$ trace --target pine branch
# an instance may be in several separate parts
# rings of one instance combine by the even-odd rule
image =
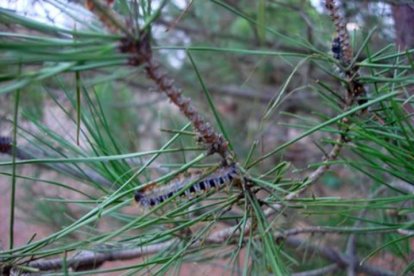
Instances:
[[[209,153],[219,153],[225,160],[228,156],[228,144],[223,137],[215,131],[211,125],[197,110],[192,104],[190,98],[186,97],[182,94],[181,90],[175,87],[173,79],[169,78],[163,71],[160,64],[153,59],[148,52],[142,52],[139,54],[145,58],[145,69],[149,78],[155,82],[160,90],[164,92],[169,98],[187,118],[192,124],[195,129],[199,134],[201,142],[209,146]]]
[[[102,23],[113,33],[124,33],[125,37],[121,40],[120,52],[130,54],[129,65],[134,66],[144,66],[147,76],[156,84],[159,90],[166,94],[172,103],[176,105],[183,114],[192,124],[199,136],[201,142],[207,145],[209,154],[217,153],[221,155],[224,161],[227,161],[230,156],[228,147],[228,143],[212,126],[200,113],[192,103],[190,98],[184,96],[181,90],[174,85],[174,80],[167,75],[161,68],[161,64],[153,58],[151,47],[151,35],[149,30],[141,30],[138,38],[134,36],[127,26],[118,19],[118,15],[114,13],[111,9],[99,0],[88,0],[90,10],[95,13]]]
[[[338,36],[334,40],[332,48],[334,56],[338,59],[341,64],[344,68],[339,68],[344,74],[347,78],[347,94],[345,100],[346,105],[345,108],[350,107],[357,99],[359,104],[365,103],[367,99],[358,99],[358,98],[367,96],[366,95],[365,89],[358,79],[359,77],[359,68],[355,65],[355,61],[353,61],[353,52],[352,48],[350,44],[350,40],[346,25],[345,19],[343,18],[335,4],[335,0],[326,0],[325,5],[330,14]],[[339,38],[339,42],[335,41]],[[333,45],[338,44],[340,45]]]
[[[80,269],[94,269],[100,266],[105,262],[110,261],[116,261],[133,259],[153,254],[164,251],[180,241],[178,238],[169,241],[141,247],[137,248],[128,248],[120,249],[113,246],[97,248],[96,252],[90,250],[86,250],[76,253],[71,257],[65,260],[59,258],[33,261],[23,264],[26,266],[38,269],[41,271],[58,270],[65,264],[75,270]],[[297,238],[288,237],[284,240],[287,245],[294,247],[300,247],[302,251],[320,254],[321,256],[335,264],[340,270],[352,265],[357,272],[363,272],[369,275],[396,275],[392,272],[385,270],[366,264],[360,264],[361,260],[354,258],[335,249],[311,243]],[[221,244],[225,243],[230,245],[239,243],[239,239],[241,231],[245,234],[249,233],[252,226],[251,218],[245,225],[243,230],[238,226],[233,226],[214,232],[205,238],[193,242],[190,248],[195,249],[200,248],[206,245]],[[341,233],[341,231],[332,231],[325,229],[314,227],[316,228],[308,228],[294,229],[284,232],[289,236],[305,233]],[[264,211],[265,216],[268,217],[275,213],[281,206],[276,204]],[[276,236],[275,240],[280,242],[280,236]]]
[[[336,53],[333,46],[334,53],[340,60],[344,66],[348,66],[344,73],[348,78],[347,93],[346,93],[344,110],[351,108],[353,104],[361,95],[365,95],[365,90],[361,83],[356,79],[359,77],[358,68],[352,62],[353,55],[348,33],[346,28],[346,24],[339,12],[335,4],[335,0],[326,0],[325,3],[326,7],[330,13],[333,22],[336,28],[340,42],[335,48],[339,48]],[[320,166],[309,175],[302,187],[286,196],[286,199],[292,199],[305,191],[311,185],[319,179],[325,172],[329,170],[331,162],[332,161],[336,160],[340,153],[344,144],[348,142],[347,135],[351,121],[347,118],[342,119],[343,129],[336,139],[333,147],[327,155],[322,165]],[[359,100],[359,104],[363,104],[366,100]]]
[[[379,268],[378,266],[374,266],[366,264],[362,264],[360,259],[355,258],[350,258],[350,256],[339,251],[331,247],[325,246],[318,244],[308,242],[298,238],[290,237],[285,241],[287,245],[294,247],[300,247],[302,252],[307,252],[307,254],[318,254],[322,257],[338,265],[342,269],[347,268],[345,267],[353,266],[357,272],[365,273],[369,275],[378,276],[392,276],[397,274],[394,272]]]
[[[350,45],[350,40],[349,35],[346,28],[346,24],[344,20],[343,16],[341,16],[335,4],[335,0],[326,0],[325,5],[327,9],[330,13],[330,15],[334,24],[340,41],[340,45],[339,46],[341,49],[342,54],[341,56],[343,57],[342,61],[345,65],[349,65],[351,62],[353,56],[352,49]]]

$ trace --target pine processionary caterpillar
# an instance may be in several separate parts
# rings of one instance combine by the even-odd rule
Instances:
[[[342,61],[343,57],[342,49],[341,44],[340,38],[337,36],[333,39],[332,43],[331,50],[334,58],[339,61]]]
[[[350,88],[352,92],[352,96],[357,98],[357,101],[359,105],[363,104],[367,102],[365,89],[361,83],[356,79],[359,77],[358,68],[354,67],[349,70],[343,71],[339,69],[340,75],[352,80],[350,84]],[[346,61],[344,53],[343,46],[342,42],[339,36],[335,36],[332,42],[331,49],[334,58],[344,65],[346,65]]]
[[[338,36],[338,40],[340,41],[339,46],[341,49],[341,60],[344,64],[348,65],[351,61],[353,56],[352,49],[350,45],[350,40],[348,32],[346,28],[346,24],[344,18],[340,13],[336,5],[334,0],[325,0],[325,4],[330,14],[336,29]]]
[[[198,171],[184,174],[174,179],[165,185],[161,186],[154,184],[139,190],[135,191],[135,201],[145,208],[148,208],[160,204],[173,196],[184,188],[187,187],[181,194],[191,199],[193,196],[212,189],[220,189],[231,182],[235,179],[240,177],[235,164],[233,164],[219,168],[203,178],[203,171]]]
[[[12,144],[12,139],[10,137],[0,136],[0,153],[10,154],[9,153],[11,152]]]

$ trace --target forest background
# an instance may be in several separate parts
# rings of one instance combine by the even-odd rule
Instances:
[[[288,275],[411,275],[413,269],[414,123],[412,117],[414,30],[414,4],[410,1],[342,1],[224,0],[194,1],[28,0],[1,2],[0,7],[0,205],[1,271],[5,274],[48,272],[60,275],[120,274],[133,275],[160,274]],[[133,195],[147,186],[156,189],[178,181],[188,188],[195,172],[214,176],[217,168],[225,169],[235,163],[239,181],[233,181],[218,191],[214,189],[188,197],[182,189],[166,202],[148,209],[136,202]]]

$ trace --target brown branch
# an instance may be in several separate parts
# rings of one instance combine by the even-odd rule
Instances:
[[[345,234],[349,233],[356,234],[367,234],[359,230],[368,230],[366,229],[357,227],[339,228],[334,228],[319,226],[308,226],[310,227],[305,227],[295,228],[283,231],[279,234],[275,235],[275,238],[278,239],[301,234],[317,234],[315,233],[323,234],[327,234],[331,233],[336,234]],[[382,230],[377,230],[374,232],[370,232],[370,234],[377,234],[393,232],[399,232],[399,229],[380,229]]]
[[[119,48],[120,52],[130,54],[129,65],[134,66],[139,66],[144,65],[147,76],[156,84],[159,90],[166,94],[172,103],[175,104],[191,123],[199,135],[200,141],[208,146],[209,154],[215,153],[219,153],[225,161],[230,155],[228,151],[228,142],[223,138],[221,134],[217,133],[209,122],[204,118],[201,115],[192,103],[190,98],[184,96],[181,91],[174,84],[174,80],[167,75],[161,68],[161,64],[156,61],[153,57],[151,47],[151,36],[148,30],[141,30],[138,38],[134,37],[129,29],[107,5],[102,4],[102,0],[87,0],[86,3],[91,11],[95,13],[103,24],[113,33],[122,32],[126,36],[121,40],[121,44]]]
[[[340,52],[334,52],[334,56],[338,59],[345,68],[338,68],[344,73],[347,78],[347,87],[346,104],[345,108],[349,108],[354,102],[357,98],[359,104],[365,103],[367,99],[358,99],[360,97],[365,97],[366,95],[365,89],[358,79],[359,77],[359,69],[352,60],[353,58],[352,48],[350,45],[350,40],[348,32],[346,28],[346,24],[345,20],[338,10],[335,4],[335,0],[325,0],[325,5],[331,16],[333,22],[335,26],[339,41],[339,45],[336,45],[335,48],[339,48],[338,51]],[[334,45],[333,48],[334,51]]]
[[[126,260],[133,259],[152,254],[165,250],[179,240],[174,239],[166,242],[129,249],[108,249],[102,252],[96,252],[85,250],[78,253],[66,260],[66,265],[74,270],[83,269],[93,269],[101,266],[104,262],[109,261]],[[58,270],[62,268],[65,261],[63,258],[53,258],[55,259],[31,261],[27,264],[29,267],[36,268],[42,271],[53,270]]]
[[[169,241],[137,248],[129,249],[118,249],[114,247],[113,249],[107,249],[103,252],[96,252],[89,250],[84,250],[74,254],[74,255],[66,260],[66,264],[73,269],[93,269],[98,267],[107,261],[115,261],[133,259],[163,251],[165,250],[175,243],[180,241],[178,239],[173,239]],[[222,244],[231,238],[239,235],[241,230],[239,226],[233,226],[214,232],[204,239],[194,242],[191,246],[191,248],[197,248],[205,245],[206,244]],[[57,270],[62,268],[65,262],[62,258],[55,258],[53,259],[39,260],[26,263],[25,266],[36,268],[43,271],[52,270]],[[277,209],[282,207],[278,204],[276,204],[264,211],[265,215],[269,216],[274,213]],[[245,234],[250,231],[251,223],[250,219],[246,224],[243,230]]]
[[[334,248],[323,246],[308,242],[301,239],[289,237],[285,241],[287,245],[294,247],[300,247],[303,252],[318,254],[322,257],[332,262],[337,264],[341,269],[343,269],[351,265],[354,266],[357,272],[365,273],[369,275],[380,276],[392,276],[397,274],[394,272],[379,268],[378,266],[374,266],[366,264],[362,264],[361,260],[356,258],[356,259],[351,258],[346,254],[342,253]]]
[[[318,253],[324,258],[334,263],[338,268],[343,269],[351,265],[355,268],[355,271],[367,273],[369,275],[395,275],[393,272],[385,270],[366,264],[360,264],[361,260],[342,253],[330,247],[325,247],[310,243],[291,237],[292,236],[304,233],[348,233],[350,229],[331,229],[319,227],[303,227],[284,231],[283,233],[275,236],[275,241],[278,242],[282,236],[286,245],[297,247],[306,247],[306,252]],[[105,251],[95,252],[89,250],[81,251],[70,258],[66,260],[66,264],[73,269],[95,269],[107,261],[112,261],[127,260],[137,258],[166,250],[175,243],[179,242],[179,239],[174,239],[165,242],[137,248],[121,249],[114,247],[105,248]],[[194,249],[213,244],[227,244],[238,243],[238,239],[231,239],[239,237],[241,232],[247,236],[252,226],[252,219],[248,219],[243,230],[240,225],[229,227],[212,233],[205,238],[193,242],[190,248]],[[56,258],[48,260],[39,260],[31,262],[25,265],[43,270],[60,270],[65,262],[62,258]],[[264,211],[264,216],[269,217],[281,210],[283,206],[280,204],[274,204]],[[377,231],[376,233],[389,232],[385,228],[384,231]],[[408,234],[406,233],[400,233],[400,230],[391,230],[401,234]],[[312,276],[318,274],[308,274]]]
[[[213,233],[209,235],[206,239],[207,242],[214,243],[221,243],[225,241],[234,236],[238,236],[242,233],[241,232],[240,226],[236,225]],[[272,215],[276,212],[282,209],[282,205],[280,204],[274,204],[268,208],[263,212],[266,218]],[[251,219],[247,221],[243,230],[243,234],[246,235],[249,233],[252,226],[252,221]]]
[[[165,72],[161,69],[161,65],[152,58],[152,56],[147,47],[143,47],[146,49],[138,53],[145,59],[145,69],[149,78],[155,82],[160,90],[164,92],[169,98],[187,118],[192,124],[195,129],[200,136],[201,141],[205,144],[209,146],[209,153],[219,153],[225,160],[228,156],[228,142],[219,134],[218,134],[207,120],[201,116],[197,109],[193,106],[190,98],[186,97],[182,94],[181,90],[174,86],[174,82],[173,79],[169,78]]]
[[[365,94],[365,90],[362,84],[356,79],[359,77],[358,68],[353,64],[351,64],[353,56],[349,41],[349,37],[344,20],[337,9],[334,0],[326,0],[325,3],[326,7],[330,13],[333,22],[336,28],[340,42],[338,46],[340,52],[339,56],[343,64],[349,66],[344,72],[348,79],[346,98],[344,110],[350,108],[357,98]],[[348,118],[343,118],[342,122],[344,125],[344,129],[340,135],[336,138],[334,146],[326,157],[324,163],[309,175],[303,186],[299,189],[289,194],[285,197],[286,201],[292,199],[305,191],[308,187],[319,179],[330,167],[330,162],[337,159],[341,151],[344,144],[348,142],[346,136],[349,131],[349,126],[350,122]],[[367,100],[359,100],[360,104]]]
[[[330,162],[336,159],[339,155],[344,143],[346,143],[345,134],[342,134],[337,137],[335,144],[328,155],[325,158],[325,160],[321,166],[320,166],[309,175],[304,183],[301,187],[300,189],[295,190],[295,191],[288,194],[284,199],[286,200],[290,200],[298,196],[307,190],[307,188],[317,181],[326,171],[328,171],[331,165]]]
[[[134,259],[166,250],[175,243],[179,242],[179,239],[173,239],[166,242],[130,249],[124,249],[110,248],[100,252],[95,252],[86,250],[78,253],[66,260],[66,264],[73,269],[93,269],[98,267],[107,261],[114,261]],[[354,265],[357,272],[363,272],[369,275],[396,275],[392,272],[385,270],[366,264],[360,264],[361,260],[356,258],[352,259],[346,254],[341,253],[335,249],[310,243],[303,240],[290,237],[285,238],[285,245],[296,247],[301,247],[301,251],[311,252],[319,254],[324,258],[334,263],[338,268],[343,269],[352,263]],[[248,234],[252,225],[251,218],[245,225],[243,230],[238,226],[230,227],[214,232],[204,239],[201,239],[193,243],[190,248],[194,249],[213,244],[227,244],[238,243],[237,239],[232,240],[232,238],[238,238],[242,230],[244,234]],[[30,262],[24,265],[44,271],[61,269],[65,262],[61,257],[48,260],[39,260]],[[306,232],[318,231],[318,228],[303,228],[301,229],[292,229],[285,232],[290,236]],[[282,207],[277,203],[272,208],[268,208],[263,212],[267,218]],[[325,233],[335,231],[325,231]],[[319,275],[317,274],[308,274],[311,275]]]

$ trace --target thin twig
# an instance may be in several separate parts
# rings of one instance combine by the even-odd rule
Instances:
[[[382,276],[391,276],[396,275],[394,272],[379,268],[379,267],[361,263],[361,260],[357,259],[354,260],[350,259],[348,255],[344,254],[337,250],[333,248],[319,245],[302,240],[297,238],[289,237],[285,241],[287,245],[295,247],[300,247],[305,252],[318,254],[328,260],[335,263],[341,267],[341,268],[345,268],[349,266],[350,262],[355,262],[355,268],[357,272],[365,273],[369,275]]]
[[[110,248],[100,252],[95,252],[86,250],[78,253],[66,260],[67,265],[73,269],[92,269],[98,267],[107,261],[112,261],[127,260],[137,258],[166,250],[174,244],[179,242],[179,239],[172,239],[170,241],[142,247],[130,249],[124,249]],[[359,259],[352,259],[346,254],[340,252],[333,248],[316,245],[297,238],[287,237],[285,241],[287,245],[295,247],[301,246],[307,248],[304,250],[319,254],[326,259],[332,262],[341,269],[346,268],[351,261],[355,266],[356,272],[364,272],[370,275],[396,275],[392,272],[385,270],[366,264],[361,265]],[[226,244],[238,243],[238,239],[230,239],[240,237],[240,230],[244,233],[249,233],[252,223],[251,218],[245,225],[242,231],[239,226],[230,227],[214,232],[205,238],[192,243],[191,248],[199,248],[206,245],[227,243]],[[30,262],[24,265],[44,271],[61,269],[64,263],[61,257],[52,259],[44,260],[45,259]],[[289,236],[301,233],[314,231],[318,228],[304,228],[292,230],[287,232]],[[270,216],[282,206],[275,205],[264,211],[266,217]]]
[[[334,0],[326,0],[325,3],[328,10],[331,16],[340,40],[339,50],[342,63],[347,66],[349,65],[349,68],[345,70],[345,74],[348,78],[348,82],[345,105],[343,109],[345,110],[349,109],[358,97],[365,93],[365,90],[361,83],[355,78],[359,78],[358,69],[355,65],[351,63],[353,55],[349,40],[349,36],[346,29],[346,25],[335,4]],[[307,188],[319,179],[331,166],[331,161],[336,160],[340,153],[344,144],[348,142],[346,135],[349,131],[350,120],[345,117],[342,121],[344,128],[342,132],[338,136],[335,141],[335,144],[325,159],[322,165],[320,166],[310,174],[301,188],[289,194],[284,198],[287,200],[293,199],[308,189]]]
[[[398,179],[396,180],[395,180],[388,184],[392,187],[401,190],[406,193],[410,194],[414,194],[414,186],[411,182],[411,184]]]
[[[346,269],[347,276],[355,276],[356,271],[356,267],[355,266],[357,257],[356,242],[356,238],[355,233],[352,233],[349,237],[347,241],[347,243],[345,253],[349,256],[351,261],[350,262]],[[357,221],[355,225],[359,225],[361,221]],[[364,212],[366,210],[365,208]]]
[[[178,241],[174,239],[166,242],[129,249],[120,249],[106,250],[103,252],[96,252],[85,250],[78,253],[66,260],[67,266],[75,269],[91,269],[96,268],[103,264],[104,262],[109,261],[126,260],[133,259],[163,251]],[[61,269],[65,260],[61,258],[48,259],[50,260],[45,259],[29,262],[28,266],[44,271],[51,270],[57,270]]]
[[[347,241],[346,250],[346,254],[349,255],[352,261],[348,267],[347,268],[347,276],[354,276],[356,272],[356,268],[355,265],[357,257],[356,244],[356,237],[355,233],[352,233],[349,237]],[[365,208],[358,214],[358,218],[362,218],[361,219],[356,221],[354,225],[354,227],[359,227],[361,226],[363,222],[362,217],[363,219],[366,215],[368,210],[369,209]],[[379,194],[383,192],[384,188],[385,187],[382,187],[374,192],[374,193],[370,195],[370,199],[377,197]]]
[[[339,270],[339,268],[337,264],[332,264],[321,268],[297,273],[293,273],[292,276],[313,276],[326,275],[334,272],[338,270]]]
[[[332,233],[337,234],[344,234],[348,233],[359,234],[366,234],[369,229],[357,227],[351,227],[335,228],[319,226],[311,226],[305,227],[295,228],[283,231],[279,234],[275,235],[275,238],[285,238],[291,236],[302,234],[317,234],[315,233],[324,234]],[[378,229],[369,233],[372,234],[378,234],[383,233],[398,232],[398,229]]]
[[[346,141],[345,136],[345,134],[340,134],[337,138],[334,146],[331,150],[329,154],[325,157],[325,160],[321,166],[320,166],[310,174],[309,175],[304,183],[301,188],[290,193],[283,199],[288,200],[290,200],[298,196],[302,193],[306,191],[308,187],[312,185],[314,183],[329,169],[331,165],[331,161],[335,160],[338,157],[343,146]]]
[[[366,264],[360,264],[360,260],[349,256],[329,247],[324,247],[297,239],[288,237],[302,233],[313,233],[317,232],[324,233],[339,233],[344,232],[339,229],[325,229],[318,227],[308,227],[288,230],[282,235],[285,239],[286,244],[290,246],[305,246],[307,251],[318,253],[324,258],[333,262],[341,269],[348,267],[351,263],[357,272],[364,272],[370,275],[396,275],[392,272],[385,270]],[[91,269],[96,268],[107,261],[127,260],[153,254],[167,249],[175,243],[179,242],[179,239],[174,239],[167,242],[160,243],[143,247],[130,249],[119,249],[115,248],[111,250],[106,249],[105,252],[82,251],[66,261],[69,267],[76,269],[82,268],[85,269]],[[242,230],[239,226],[233,226],[214,232],[205,238],[192,243],[191,248],[198,248],[207,244],[218,244],[238,242],[237,238],[233,240],[231,238],[240,236],[241,230],[245,234],[249,233],[253,221],[249,219]],[[46,260],[39,260],[27,263],[26,266],[38,268],[40,270],[59,270],[63,265],[65,261],[60,258]],[[282,208],[282,204],[275,204],[264,210],[264,216],[269,217]],[[282,236],[280,235],[274,238],[277,240]]]

